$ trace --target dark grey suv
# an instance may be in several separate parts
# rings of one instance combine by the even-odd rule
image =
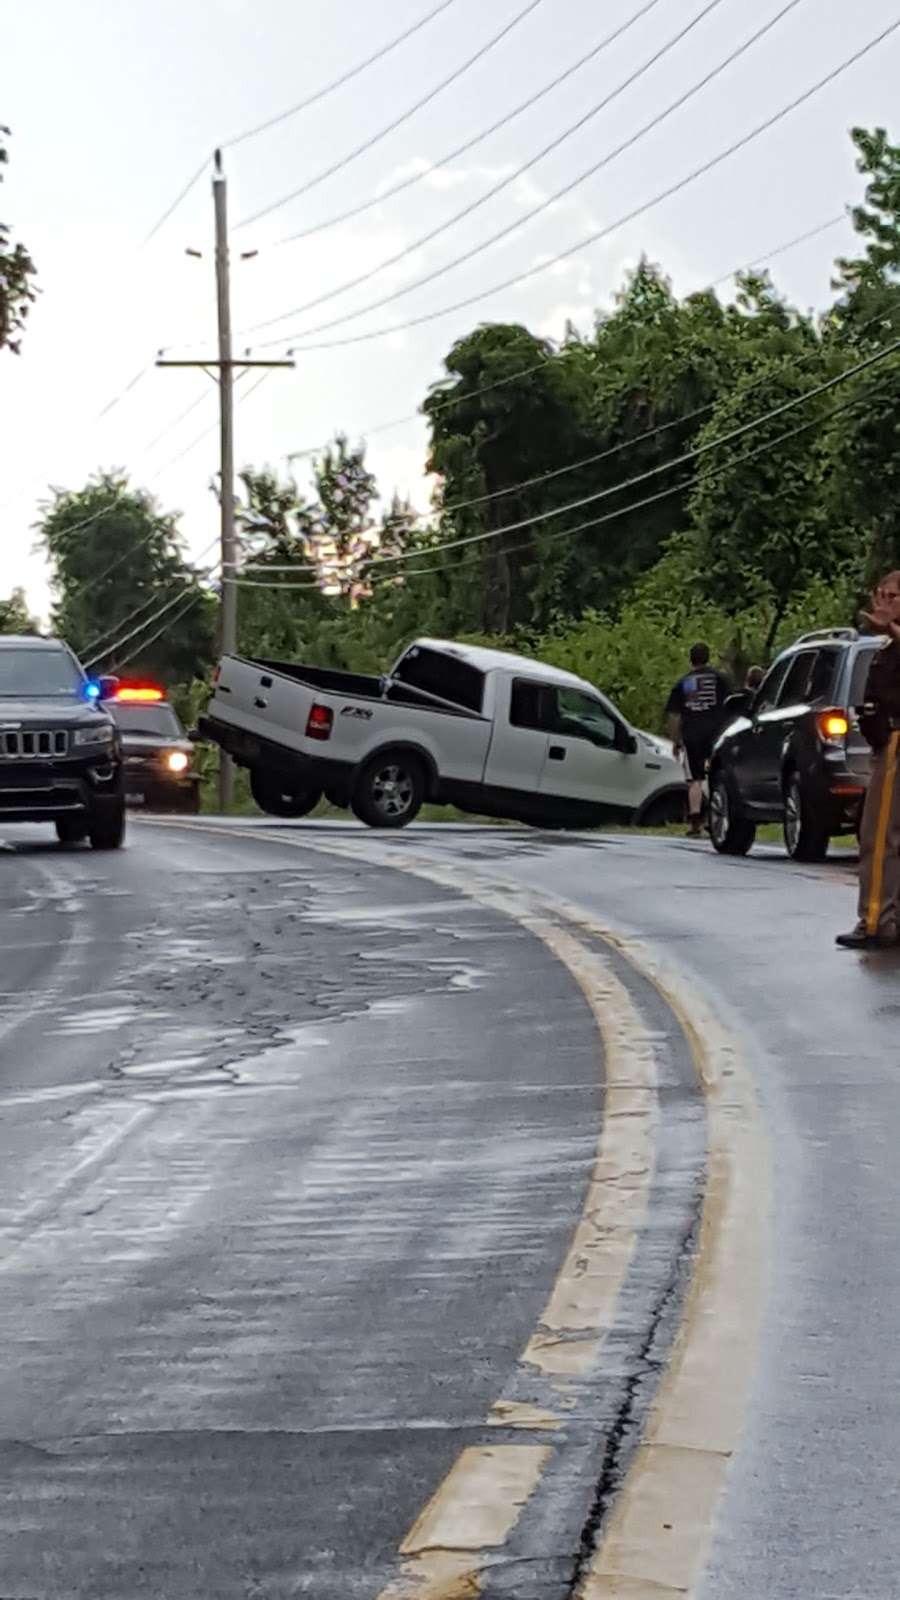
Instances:
[[[758,823],[781,822],[788,854],[799,861],[824,859],[831,836],[856,832],[869,774],[870,750],[859,730],[856,708],[864,703],[867,675],[880,639],[861,636],[853,629],[835,629],[805,635],[777,658],[757,692],[725,726],[713,749],[709,770],[711,839],[717,852],[741,856],[751,850]]]

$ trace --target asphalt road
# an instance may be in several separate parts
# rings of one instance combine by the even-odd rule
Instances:
[[[900,1473],[898,1176],[897,959],[836,952],[832,934],[853,919],[848,865],[798,869],[769,852],[735,863],[681,842],[418,827],[389,840],[351,828],[237,825],[224,832],[140,823],[121,855],[58,851],[24,829],[0,861],[0,1340],[0,1595],[15,1600],[375,1599],[401,1573],[400,1544],[463,1452],[542,1451],[541,1480],[479,1582],[484,1599],[560,1600],[574,1592],[630,1462],[683,1310],[705,1177],[702,1106],[684,1033],[653,987],[607,950],[601,954],[653,1048],[660,1083],[657,1156],[612,1330],[563,1380],[524,1360],[585,1205],[603,1121],[605,1061],[596,1019],[572,972],[516,913],[533,891],[560,896],[677,958],[749,1049],[774,1158],[773,1254],[755,1391],[722,1506],[703,1596],[896,1600],[900,1549],[893,1510]],[[452,875],[443,887],[395,869],[417,858]],[[550,1449],[540,1413],[565,1408]]]

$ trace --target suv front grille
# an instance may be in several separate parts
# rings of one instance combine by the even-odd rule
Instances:
[[[16,730],[12,731],[0,731],[0,760],[29,760],[65,756],[68,751],[68,734],[66,730]]]

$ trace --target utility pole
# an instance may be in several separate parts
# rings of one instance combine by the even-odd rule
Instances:
[[[235,537],[234,448],[234,368],[294,368],[293,359],[271,360],[233,359],[232,350],[229,247],[227,213],[227,184],[223,168],[221,150],[216,149],[214,159],[213,192],[215,227],[215,264],[218,340],[218,360],[157,360],[156,365],[162,367],[197,367],[205,371],[217,382],[219,394],[221,582],[220,647],[222,655],[235,653],[237,646],[237,549]],[[231,759],[223,750],[219,753],[219,805],[222,812],[231,809],[234,790],[234,768]]]

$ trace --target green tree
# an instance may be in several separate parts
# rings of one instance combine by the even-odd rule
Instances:
[[[38,527],[39,541],[51,563],[54,600],[52,625],[83,657],[94,658],[109,672],[122,665],[172,682],[204,676],[212,658],[217,605],[194,568],[185,560],[176,515],[163,512],[148,492],[131,487],[126,476],[104,471],[79,491],[55,490],[51,501],[44,505]]]
[[[758,424],[752,431],[701,457],[690,502],[698,563],[708,595],[732,615],[753,603],[767,603],[770,613],[767,650],[793,598],[818,575],[833,570],[849,553],[839,530],[825,517],[823,492],[826,458],[822,427],[834,402],[822,394],[802,406]],[[790,361],[771,361],[759,372],[748,372],[720,399],[699,439],[710,443],[812,390],[817,374]]]
[[[15,587],[6,601],[0,600],[0,634],[33,635],[40,633],[39,622],[29,611],[24,588]]]
[[[36,267],[26,247],[21,242],[11,243],[9,226],[0,221],[0,350],[6,348],[20,354],[21,339],[30,307],[36,297],[35,283]],[[0,126],[0,167],[8,163],[9,155],[5,141],[10,131],[8,127]]]

